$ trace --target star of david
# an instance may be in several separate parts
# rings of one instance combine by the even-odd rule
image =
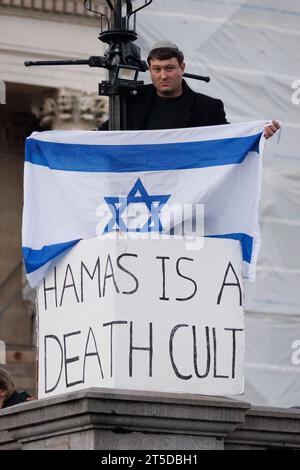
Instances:
[[[167,202],[171,195],[149,195],[140,179],[138,179],[126,197],[106,197],[104,198],[112,214],[112,216],[104,230],[104,233],[108,233],[113,231],[134,232],[163,232],[163,228],[159,217],[160,211]],[[145,224],[141,227],[135,228],[133,229],[127,226],[122,217],[124,211],[128,208],[130,204],[145,204],[149,212],[149,217]]]

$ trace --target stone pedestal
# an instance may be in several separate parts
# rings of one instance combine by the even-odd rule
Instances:
[[[300,409],[294,408],[289,409],[285,408],[276,408],[255,406],[247,411],[245,417],[245,422],[234,431],[227,436],[225,448],[228,449],[239,450],[256,449],[260,450],[277,449],[300,449]]]
[[[67,394],[54,398],[48,398],[17,405],[0,411],[0,450],[18,449],[27,450],[148,450],[249,450],[300,449],[300,409],[288,409],[253,407],[244,402],[226,398],[195,395],[152,393],[101,389],[93,388]]]
[[[250,404],[230,399],[191,395],[133,392],[117,390],[89,389],[83,391],[70,393],[59,397],[39,400],[22,404],[0,411],[0,449],[47,450],[53,449],[120,450],[223,450],[226,437],[243,423]]]

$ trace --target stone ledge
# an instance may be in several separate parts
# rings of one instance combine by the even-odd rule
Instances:
[[[120,448],[125,443],[124,438],[129,439],[132,433],[132,442],[129,448],[146,449],[150,442],[140,437],[147,433],[154,449],[163,449],[163,442],[168,442],[168,447],[176,449],[182,441],[185,449],[202,447],[209,448],[223,448],[224,437],[243,423],[245,414],[250,405],[246,403],[224,398],[203,396],[144,392],[98,389],[89,389],[52,398],[47,398],[5,409],[0,412],[0,449],[21,445],[21,449],[32,448],[53,448],[53,442],[60,436],[64,436],[66,449],[79,448],[80,442],[85,442],[85,448],[102,448],[104,442],[111,442],[112,448]],[[111,438],[107,441],[108,432]],[[165,440],[160,437],[165,435]]]
[[[225,448],[230,449],[245,448],[254,447],[263,449],[278,448],[300,448],[300,409],[293,408],[287,409],[264,407],[257,406],[250,409],[246,412],[244,423],[226,437]]]

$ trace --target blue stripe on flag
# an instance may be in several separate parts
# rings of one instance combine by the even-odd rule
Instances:
[[[25,247],[23,249],[23,254],[27,275],[37,270],[70,248],[77,244],[81,240],[76,240],[63,243],[46,246],[39,250],[35,250]],[[232,233],[234,234],[212,235],[207,236],[210,238],[221,238],[239,240],[242,246],[243,260],[249,263],[251,262],[252,249],[253,245],[253,238],[246,234],[240,233]]]
[[[246,261],[247,263],[251,263],[252,252],[253,248],[253,237],[243,233],[232,233],[232,234],[210,235],[206,237],[215,238],[230,239],[239,240],[241,243],[242,249],[242,253],[243,261]]]
[[[35,250],[27,247],[23,247],[23,256],[27,275],[35,271],[43,266],[64,252],[78,243],[80,239],[77,240],[75,240],[63,243],[46,246],[39,250]]]
[[[54,170],[86,172],[116,172],[120,173],[127,172],[153,171],[187,169],[236,164],[243,162],[250,150],[258,153],[261,133],[245,137],[222,139],[207,141],[161,144],[129,145],[88,145],[47,142],[32,138],[26,139],[26,149],[25,158],[27,162],[47,167]]]

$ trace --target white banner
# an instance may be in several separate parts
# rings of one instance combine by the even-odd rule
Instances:
[[[186,250],[185,240],[145,240],[131,239],[93,239],[81,242],[59,259],[49,272],[38,290],[39,332],[39,398],[92,387],[216,395],[243,393],[244,335],[242,261],[240,242],[233,240],[204,239],[203,250]]]

